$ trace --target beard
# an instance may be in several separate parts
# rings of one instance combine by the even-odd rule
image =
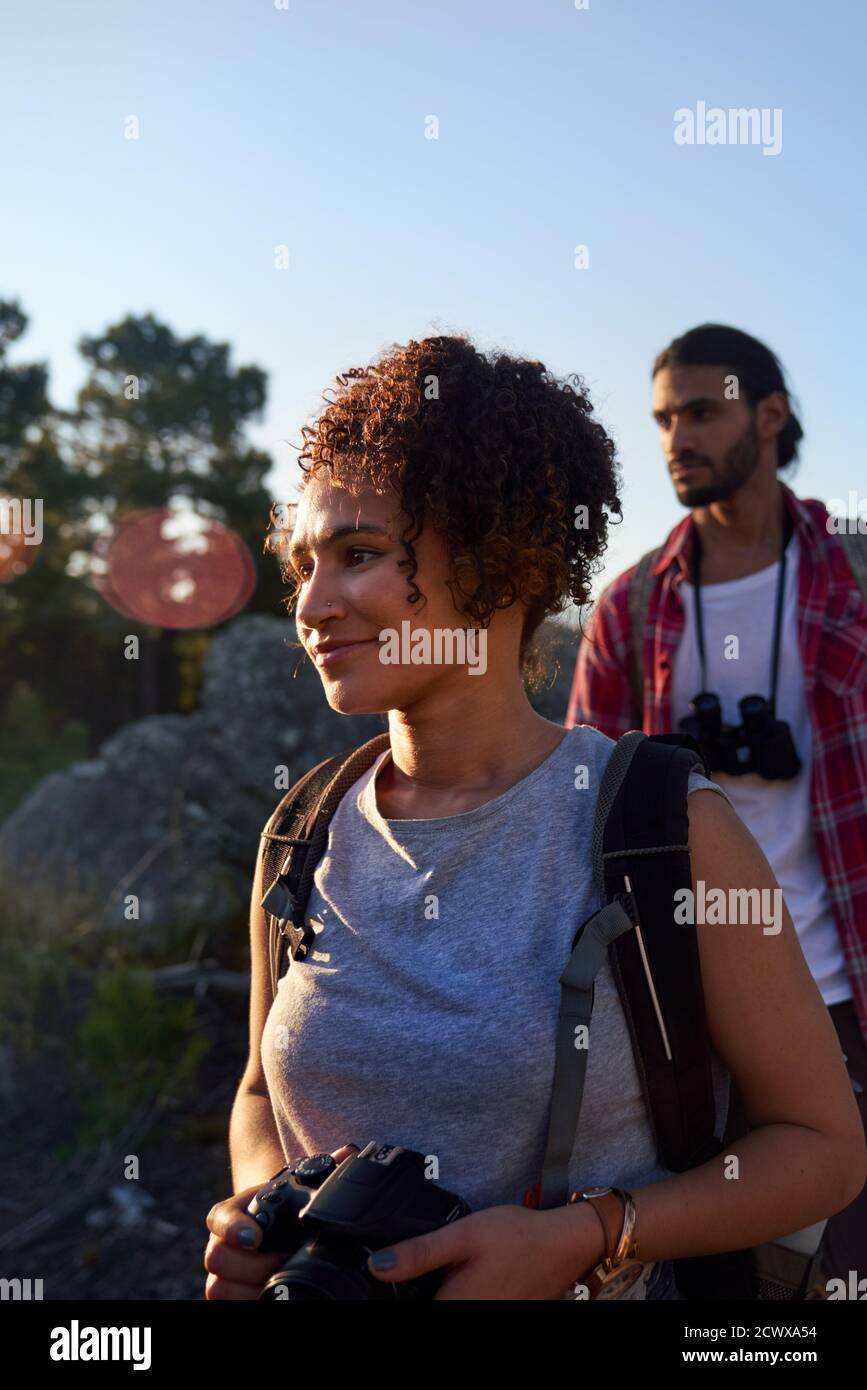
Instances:
[[[679,501],[688,508],[700,507],[730,498],[752,475],[757,467],[759,456],[759,443],[755,419],[751,418],[741,437],[730,447],[719,464],[714,464],[707,456],[695,455],[683,458],[681,462],[696,462],[708,465],[713,475],[708,481],[691,485],[687,483],[676,489]]]

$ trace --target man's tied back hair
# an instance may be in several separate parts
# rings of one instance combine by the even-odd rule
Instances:
[[[777,468],[783,468],[797,458],[799,441],[804,437],[802,427],[792,408],[780,360],[765,344],[741,330],[718,324],[709,323],[701,325],[674,339],[657,357],[653,365],[652,377],[665,368],[671,369],[681,366],[717,366],[725,368],[738,378],[739,390],[752,406],[771,393],[781,391],[789,401],[790,417],[777,438],[778,451]]]
[[[575,373],[560,380],[542,364],[496,351],[485,355],[462,335],[432,337],[393,346],[371,364],[341,373],[316,421],[303,427],[299,464],[308,477],[327,467],[334,481],[353,490],[367,485],[382,493],[392,488],[411,522],[403,533],[410,603],[425,599],[415,582],[417,566],[413,544],[427,521],[443,532],[452,562],[451,592],[456,606],[472,626],[487,627],[495,610],[522,600],[529,605],[520,643],[525,675],[539,677],[537,654],[527,655],[530,639],[543,618],[589,600],[591,578],[607,545],[608,512],[621,516],[615,444],[594,416],[583,381]],[[294,588],[287,601],[291,613],[300,587],[297,576],[284,564],[284,577]]]

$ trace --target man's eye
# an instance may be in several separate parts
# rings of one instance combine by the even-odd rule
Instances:
[[[357,547],[352,547],[347,552],[348,557],[357,555],[366,556],[376,555],[377,552],[370,550]]]

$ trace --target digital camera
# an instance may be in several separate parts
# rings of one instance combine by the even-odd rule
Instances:
[[[260,1251],[286,1251],[290,1258],[265,1284],[260,1299],[287,1301],[433,1299],[446,1271],[431,1271],[416,1279],[393,1284],[376,1279],[367,1269],[367,1258],[372,1252],[418,1235],[426,1234],[471,1212],[466,1203],[425,1177],[425,1157],[419,1152],[373,1141],[338,1164],[330,1154],[313,1155],[280,1170],[253,1198],[246,1209],[263,1230]]]

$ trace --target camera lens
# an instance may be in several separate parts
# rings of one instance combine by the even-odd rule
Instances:
[[[396,1295],[392,1286],[374,1278],[366,1268],[367,1250],[353,1242],[323,1240],[319,1238],[292,1256],[285,1266],[267,1281],[259,1299],[278,1301],[393,1301]]]

